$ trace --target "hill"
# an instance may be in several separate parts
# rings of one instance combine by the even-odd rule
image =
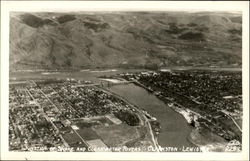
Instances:
[[[241,45],[242,34],[241,15],[237,15],[228,13],[217,13],[203,12],[199,13],[177,12],[108,12],[54,13],[46,12],[40,13],[19,13],[13,12],[10,16],[10,70],[23,69],[69,69],[92,68],[111,68],[115,67],[128,68],[153,68],[173,66],[208,66],[241,67],[242,60]]]

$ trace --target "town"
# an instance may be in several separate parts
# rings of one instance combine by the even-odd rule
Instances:
[[[116,77],[120,77],[130,81],[134,81],[138,85],[146,89],[151,93],[155,95],[176,111],[182,114],[187,119],[188,123],[193,126],[201,133],[209,131],[219,136],[229,142],[231,141],[242,142],[242,111],[243,113],[242,104],[242,77],[241,72],[227,71],[183,70],[165,70],[156,72],[152,71],[133,73],[125,73],[117,75]]]
[[[35,81],[32,80],[15,83],[10,83],[9,110],[9,138],[10,142],[9,146],[10,150],[17,151],[97,151],[103,148],[110,152],[115,147],[125,147],[129,150],[130,147],[142,147],[155,145],[155,133],[159,131],[156,121],[149,116],[146,112],[137,108],[100,87],[93,85],[89,82],[81,82],[69,80],[45,80]]]
[[[127,151],[131,151],[131,148],[135,148],[139,151],[148,151],[143,147],[152,147],[159,150],[158,137],[161,133],[161,126],[159,121],[144,109],[136,105],[132,104],[117,94],[108,89],[112,86],[131,84],[142,87],[151,94],[162,100],[164,104],[183,116],[188,124],[194,128],[197,133],[192,133],[186,138],[193,144],[200,147],[214,143],[232,144],[237,151],[241,151],[242,135],[242,77],[241,72],[235,71],[195,70],[164,70],[160,71],[144,71],[128,73],[122,73],[109,76],[104,75],[98,78],[101,83],[94,83],[90,81],[76,80],[72,78],[62,79],[54,79],[21,81],[13,80],[10,84],[10,91],[9,104],[10,108],[9,123],[10,128],[9,132],[10,150],[17,151]],[[126,147],[125,150],[116,148]]]

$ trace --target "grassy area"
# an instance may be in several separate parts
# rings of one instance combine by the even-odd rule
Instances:
[[[138,132],[136,127],[132,127],[125,124],[122,124],[118,125],[113,125],[106,127],[100,127],[94,128],[94,129],[99,136],[100,136],[104,143],[110,147],[112,147],[123,146],[125,143],[135,139],[139,138],[139,132]]]
[[[72,144],[83,141],[76,135],[78,134],[72,133],[68,133],[63,135],[62,135],[65,140],[68,144]]]
[[[226,146],[227,142],[221,137],[213,133],[207,128],[202,128],[201,131],[195,130],[193,130],[188,138],[192,143],[200,147],[206,147],[211,151],[217,152],[224,151],[225,151]]]
[[[230,135],[234,135],[232,136],[236,135],[235,137],[239,140],[241,141],[242,139],[241,137],[242,133],[232,120],[230,118],[222,117],[224,118],[220,118],[221,125],[222,123],[225,127],[229,127],[227,128],[232,132],[234,132]]]
[[[99,137],[96,133],[95,131],[94,131],[90,128],[82,128],[84,129],[77,130],[77,133],[85,140],[90,140],[99,139]]]
[[[98,118],[84,119],[74,120],[76,126],[80,128],[80,129],[89,128],[93,126],[100,126],[111,125],[114,123],[105,117],[96,117]]]

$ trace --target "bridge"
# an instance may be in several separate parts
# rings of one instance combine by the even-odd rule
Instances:
[[[112,86],[126,84],[132,83],[135,81],[128,81],[124,80],[120,81],[112,81],[108,79],[105,80],[104,78],[98,85],[98,86],[103,87],[111,87]]]

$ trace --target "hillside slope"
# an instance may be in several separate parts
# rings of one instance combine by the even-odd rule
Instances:
[[[68,69],[112,67],[154,68],[172,66],[228,66],[240,67],[242,55],[241,52],[241,35],[242,31],[241,20],[241,15],[235,15],[227,13],[205,13],[155,12],[103,12],[91,13],[11,13],[10,22],[10,70],[23,69]]]

